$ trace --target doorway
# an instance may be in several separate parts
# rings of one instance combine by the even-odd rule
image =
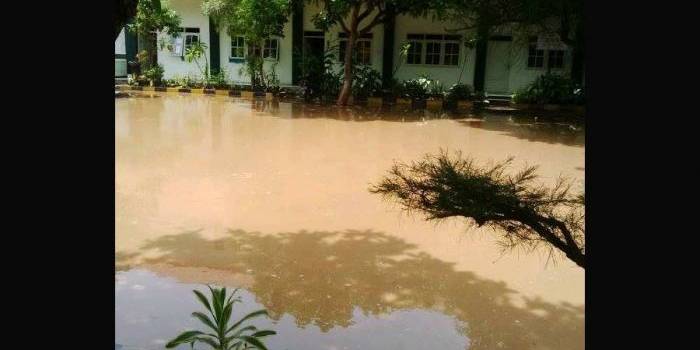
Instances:
[[[485,89],[487,93],[496,94],[509,94],[509,84],[510,74],[512,37],[508,36],[495,36],[489,39],[487,51],[485,75]]]

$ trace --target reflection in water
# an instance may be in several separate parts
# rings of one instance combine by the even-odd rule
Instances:
[[[516,349],[583,349],[583,308],[566,304],[556,305],[537,299],[525,298],[525,307],[514,306],[510,297],[516,293],[503,283],[483,279],[470,272],[456,271],[451,264],[434,258],[399,239],[379,232],[367,231],[320,232],[299,232],[268,235],[231,229],[227,238],[206,241],[196,231],[162,237],[146,244],[142,249],[160,252],[159,258],[145,258],[146,265],[165,264],[174,267],[169,271],[177,275],[177,267],[220,270],[230,274],[250,275],[252,282],[241,282],[270,312],[273,319],[278,320],[286,314],[292,315],[299,327],[315,325],[325,332],[335,327],[348,327],[354,323],[354,313],[357,306],[366,315],[381,315],[404,309],[431,309],[454,317],[467,325],[463,332],[471,341],[470,349],[492,349],[501,347]],[[123,255],[118,267],[137,257]]]
[[[502,132],[507,135],[522,138],[527,140],[576,146],[583,146],[585,139],[584,119],[575,117],[551,115],[537,115],[545,112],[519,112],[511,115],[486,111],[455,113],[447,111],[413,110],[409,107],[401,105],[391,106],[352,106],[340,107],[332,105],[291,104],[291,112],[280,109],[280,101],[251,101],[252,109],[263,115],[292,118],[296,119],[303,118],[315,119],[320,118],[359,122],[364,121],[376,121],[409,122],[442,119],[453,119],[466,126]]]
[[[546,258],[535,255],[501,254],[487,229],[468,228],[458,219],[437,226],[420,218],[406,217],[366,189],[380,178],[395,161],[409,161],[446,148],[485,161],[515,157],[517,162],[538,164],[545,183],[561,175],[573,177],[582,185],[584,159],[583,128],[571,123],[571,135],[562,135],[561,129],[526,116],[453,115],[374,108],[321,106],[246,100],[221,96],[158,94],[159,98],[115,99],[116,193],[115,213],[117,281],[143,271],[150,277],[117,293],[117,342],[127,349],[160,349],[165,340],[186,328],[187,316],[195,307],[180,306],[195,301],[187,284],[214,283],[245,287],[250,294],[243,307],[253,309],[259,303],[271,310],[283,331],[275,349],[428,349],[583,349],[584,270],[566,262],[546,268]],[[138,269],[147,269],[163,278]]]
[[[267,338],[265,342],[269,349],[359,349],[363,350],[420,349],[463,350],[469,348],[469,340],[460,332],[464,326],[458,321],[441,313],[427,310],[398,310],[384,315],[373,315],[365,313],[359,308],[353,308],[353,323],[346,328],[339,328],[323,331],[312,325],[302,328],[298,327],[292,315],[286,315],[275,321],[263,318],[253,319],[250,323],[259,328],[275,329],[278,334]],[[188,315],[195,310],[202,310],[202,306],[195,300],[192,290],[208,291],[203,285],[180,283],[170,278],[161,277],[142,269],[116,273],[116,301],[115,340],[117,347],[126,350],[163,349],[164,344],[182,329],[199,329],[206,332],[199,323]],[[255,301],[255,295],[244,289],[236,293],[243,301],[235,305],[232,318],[237,319],[246,313],[260,309],[265,306]],[[181,350],[189,350],[189,346],[179,346]]]

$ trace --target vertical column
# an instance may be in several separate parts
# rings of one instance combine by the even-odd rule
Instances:
[[[125,41],[125,48],[127,64],[127,74],[133,73],[129,62],[136,61],[136,57],[138,46],[138,42],[136,34],[129,30],[128,30],[126,26],[124,27]]]
[[[292,83],[296,85],[301,78],[301,65],[303,42],[303,1],[295,1],[294,4],[292,19]]]
[[[382,77],[383,88],[389,87],[389,83],[393,77],[395,44],[395,19],[396,17],[394,5],[390,4],[386,5],[387,16],[384,25],[383,48]]]
[[[209,29],[210,41],[209,45],[210,51],[210,74],[218,74],[220,67],[220,39],[218,31],[216,26],[213,21],[211,17],[209,19]]]
[[[487,50],[488,44],[488,29],[482,26],[478,30],[478,34],[476,48],[475,66],[474,79],[473,86],[475,91],[484,92],[485,77],[486,61]]]

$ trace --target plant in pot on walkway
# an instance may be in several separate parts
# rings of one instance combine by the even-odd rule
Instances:
[[[366,101],[370,104],[376,105],[377,104],[382,105],[381,92],[381,73],[374,69],[368,65],[360,65],[355,68],[354,80],[352,90],[353,88],[353,96],[355,101]]]
[[[441,109],[443,105],[444,95],[445,93],[443,85],[439,81],[426,78],[429,82],[428,87],[428,91],[427,108],[432,109]]]
[[[472,89],[470,85],[465,84],[461,83],[458,83],[451,86],[447,91],[445,97],[445,101],[446,105],[449,109],[456,110],[464,110],[472,108]]]
[[[404,96],[410,98],[412,109],[421,109],[426,107],[426,100],[428,96],[428,89],[430,84],[430,80],[425,77],[419,77],[421,78],[407,80],[403,82]]]

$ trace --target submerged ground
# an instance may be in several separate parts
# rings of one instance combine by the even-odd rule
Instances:
[[[271,349],[584,349],[584,270],[562,259],[554,266],[544,252],[502,254],[491,230],[475,228],[457,217],[441,223],[425,222],[421,216],[409,216],[366,189],[380,179],[395,161],[411,161],[443,149],[458,151],[482,161],[498,161],[514,155],[516,165],[537,164],[544,183],[551,183],[560,175],[576,179],[577,186],[583,188],[584,168],[583,125],[523,117],[484,114],[446,117],[429,113],[349,108],[339,109],[288,103],[254,102],[220,96],[143,93],[139,97],[116,99],[116,337],[117,349],[163,349],[163,344],[184,329],[199,326],[188,315],[199,308],[191,291],[208,283],[242,288],[243,303],[234,313],[235,318],[259,308],[268,308],[273,319],[256,321],[279,331],[266,342]]]

